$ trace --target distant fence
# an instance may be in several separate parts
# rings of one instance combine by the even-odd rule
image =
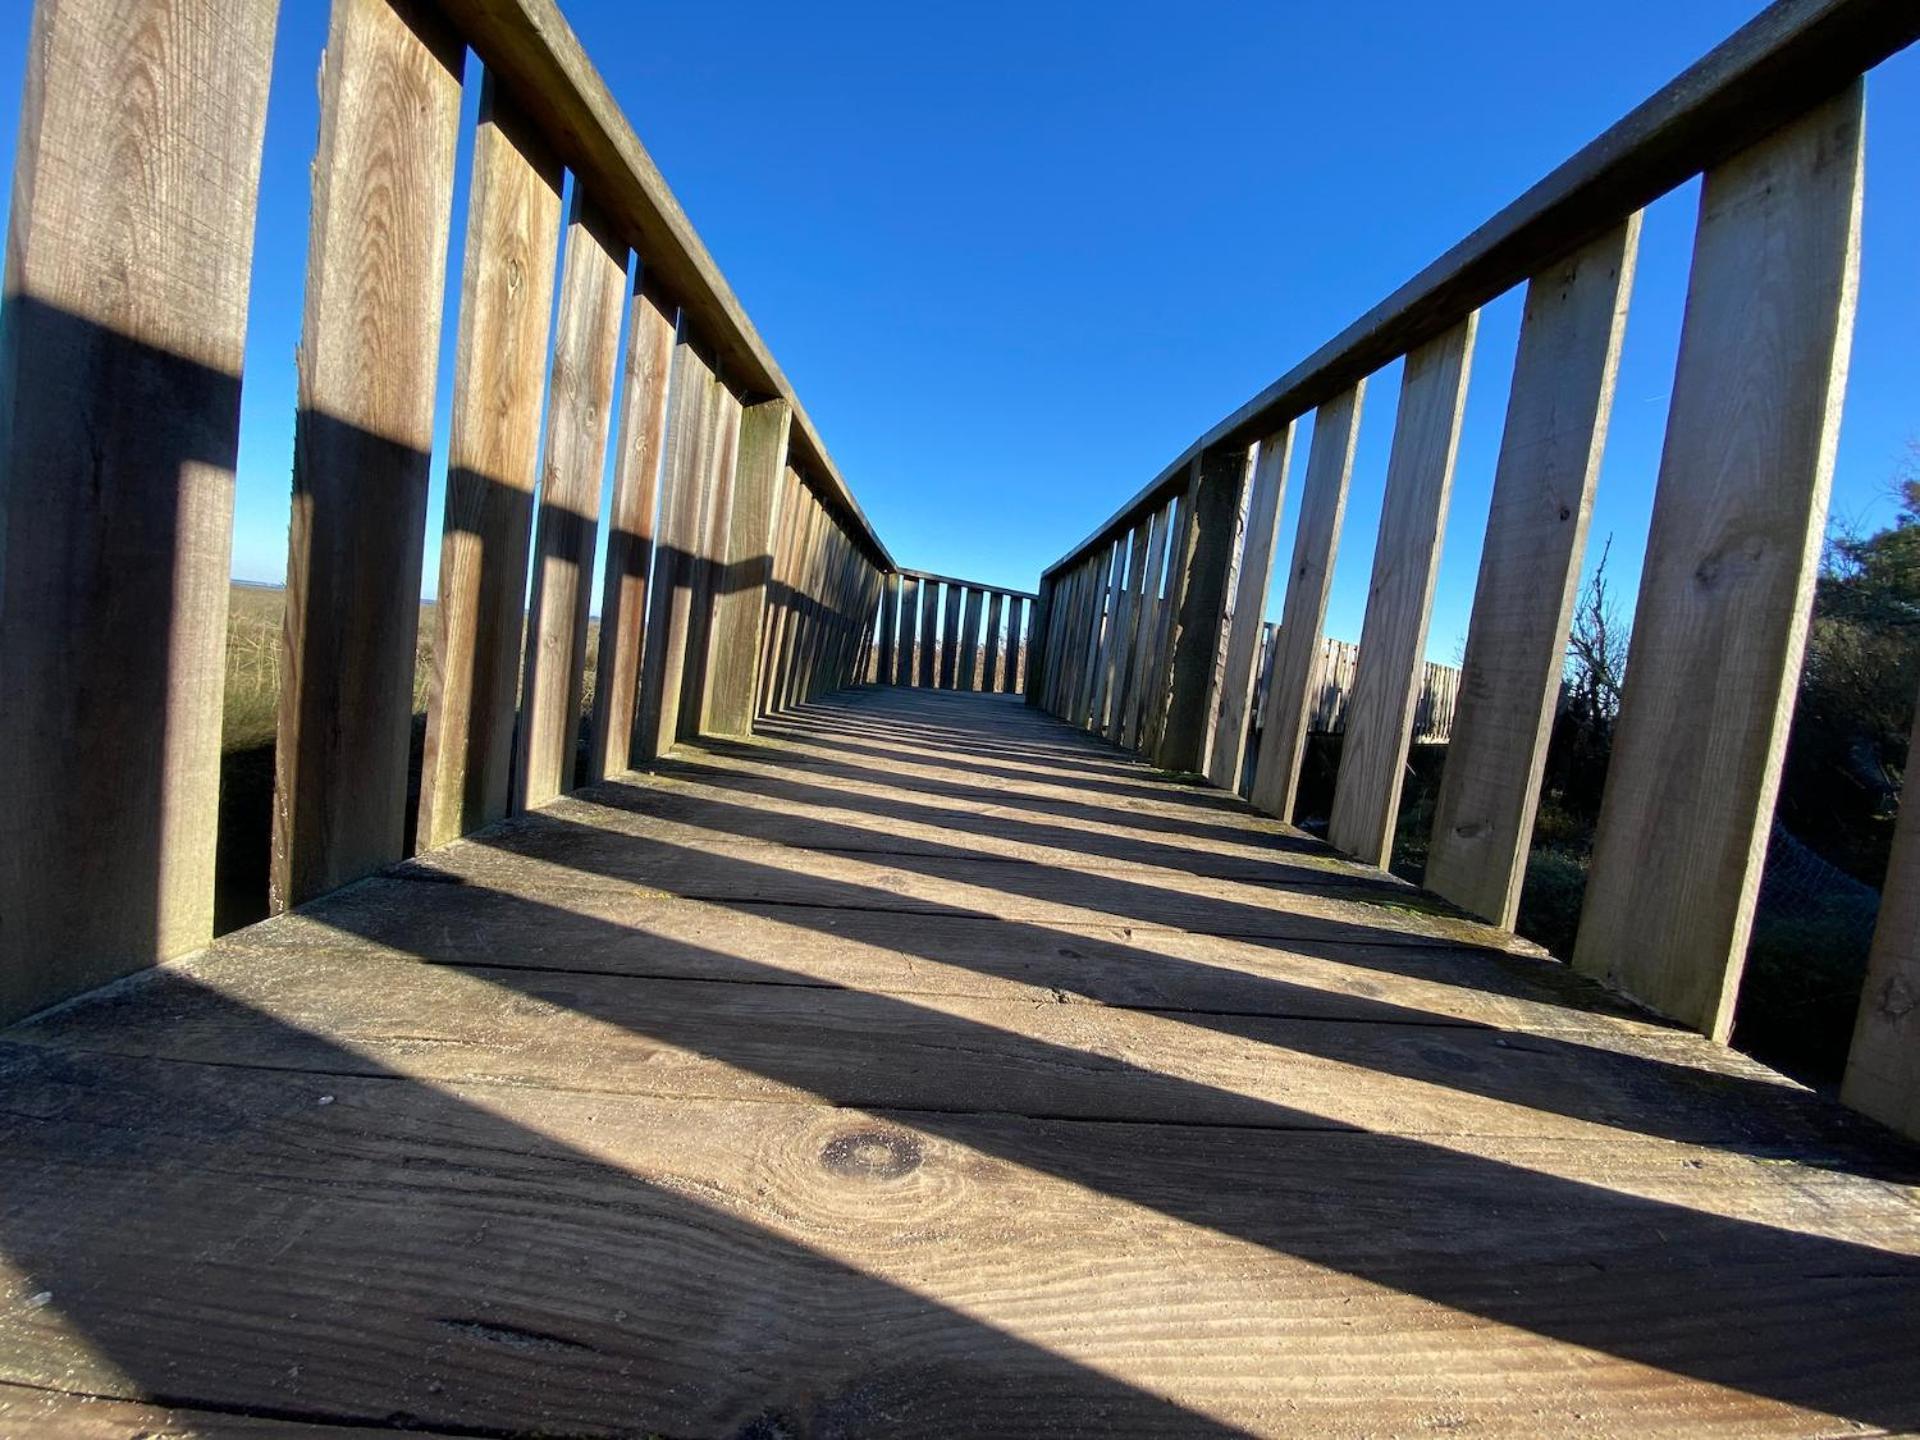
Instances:
[[[1320,638],[1309,705],[1309,730],[1320,733],[1341,733],[1344,729],[1357,667],[1359,646],[1330,637]],[[1412,737],[1416,743],[1445,743],[1451,740],[1461,672],[1458,667],[1426,662],[1415,710]],[[1277,644],[1280,625],[1267,621],[1262,628],[1255,696],[1253,729],[1257,737]]]

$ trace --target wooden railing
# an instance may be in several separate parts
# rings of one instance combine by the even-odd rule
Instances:
[[[746,731],[755,717],[857,678],[889,559],[775,363],[551,0],[334,0],[323,67],[302,339],[272,852],[272,903],[288,907],[404,857],[413,685],[443,296],[467,49],[481,61],[453,375],[451,435],[416,844],[430,848],[574,787],[654,758],[684,735]],[[0,1020],[205,943],[211,935],[233,485],[253,234],[276,12],[273,0],[39,0],[29,54],[0,339]],[[592,576],[608,443],[615,445],[597,674],[584,765],[577,760]]]
[[[1290,817],[1367,377],[1396,359],[1405,362],[1371,582],[1329,830],[1336,847],[1383,865],[1394,833],[1479,307],[1524,283],[1527,302],[1425,883],[1467,910],[1504,926],[1514,922],[1631,289],[1642,206],[1698,175],[1704,177],[1682,337],[1625,687],[1573,964],[1716,1039],[1727,1037],[1774,802],[1825,516],[1854,311],[1862,185],[1863,73],[1920,35],[1920,7],[1907,0],[1782,0],[1319,351],[1214,427],[1043,576],[1029,697],[1060,716],[1225,787],[1238,783],[1258,637],[1296,421],[1313,414],[1313,435],[1252,796],[1263,810]],[[1845,1093],[1859,1107],[1920,1134],[1920,839],[1907,806]]]
[[[1002,693],[1021,691],[1032,593],[913,570],[897,570],[886,578],[878,609],[876,638],[869,678],[881,684]]]

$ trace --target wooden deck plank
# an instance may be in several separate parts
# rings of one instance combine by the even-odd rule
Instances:
[[[1621,1141],[1596,1168],[1592,1145],[1504,1138],[1454,1150],[1385,1136],[1110,1125],[597,1095],[24,1053],[8,1067],[23,1176],[4,1218],[8,1279],[52,1298],[0,1314],[0,1377],[129,1397],[164,1388],[177,1400],[359,1421],[401,1413],[420,1424],[595,1434],[940,1433],[1041,1434],[1097,1427],[1112,1434],[1417,1433],[1439,1415],[1488,1434],[1605,1433],[1608,1410],[1637,1434],[1814,1434],[1916,1418],[1908,1352],[1917,1299],[1914,1209],[1895,1188],[1836,1170],[1803,1172],[1671,1142]],[[129,1132],[166,1147],[164,1181],[128,1162]]]
[[[1329,1434],[1833,1435],[1920,1425],[1910,1363],[1920,1319],[1920,1152],[1734,1052],[1636,1013],[1589,980],[1220,794],[1180,783],[1008,697],[875,688],[799,706],[752,739],[680,746],[654,772],[576,793],[0,1036],[0,1427],[9,1433],[286,1435],[398,1426],[473,1435]]]

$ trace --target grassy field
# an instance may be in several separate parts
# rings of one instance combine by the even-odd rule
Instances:
[[[216,876],[216,927],[222,934],[267,915],[267,890],[285,592],[279,587],[235,583],[231,591],[226,654],[221,799]],[[424,601],[420,607],[412,696],[413,713],[406,828],[411,838],[417,806],[421,759],[433,657],[435,605]],[[589,622],[582,719],[590,712],[597,659],[598,621]]]

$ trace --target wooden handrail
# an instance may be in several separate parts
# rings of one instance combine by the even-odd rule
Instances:
[[[497,79],[536,122],[561,159],[592,192],[660,283],[678,299],[695,331],[713,348],[724,379],[756,396],[781,398],[791,406],[795,467],[822,487],[874,560],[890,569],[892,558],[839,471],[793,389],[554,0],[433,0]]]
[[[1613,227],[1656,198],[1758,141],[1920,36],[1920,7],[1909,0],[1779,0],[1323,346],[1210,428],[1085,538],[1045,569],[1044,578],[1061,573],[1182,490],[1192,464],[1205,451],[1247,447],[1462,321],[1467,315]]]

